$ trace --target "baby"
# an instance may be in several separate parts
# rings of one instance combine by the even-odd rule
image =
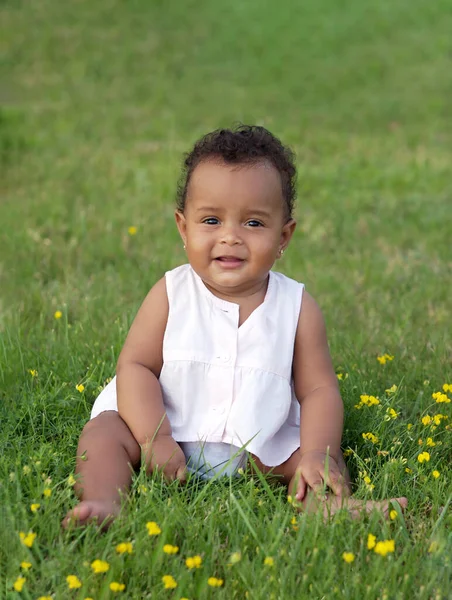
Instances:
[[[350,498],[350,480],[340,448],[343,425],[343,405],[329,351],[323,318],[317,303],[301,284],[271,269],[287,248],[297,225],[293,218],[296,172],[293,153],[263,127],[241,126],[233,130],[217,130],[200,139],[186,158],[179,187],[175,219],[189,262],[170,271],[152,287],[133,322],[118,361],[116,376],[95,401],[90,419],[82,433],[77,452],[77,492],[81,501],[63,520],[65,527],[72,519],[82,524],[95,519],[106,526],[119,511],[121,494],[130,487],[133,470],[138,468],[142,457],[149,472],[160,469],[168,480],[185,480],[188,469],[206,477],[232,474],[249,462],[263,472],[279,476],[302,509],[317,510],[321,505],[328,514],[344,506],[353,513],[375,509],[386,512],[390,501],[364,502]],[[408,501],[397,497],[399,504],[404,508]]]

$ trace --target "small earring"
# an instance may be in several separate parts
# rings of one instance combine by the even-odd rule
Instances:
[[[184,251],[186,249],[186,245],[184,243],[183,247]]]
[[[279,252],[279,254],[281,257],[284,253],[284,249],[282,247]]]

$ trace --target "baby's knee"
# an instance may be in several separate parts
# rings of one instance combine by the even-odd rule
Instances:
[[[80,445],[85,445],[91,440],[95,440],[102,443],[106,447],[112,443],[116,443],[124,447],[128,454],[133,465],[140,462],[141,456],[141,448],[125,422],[116,411],[111,410],[102,412],[97,416],[86,423],[82,431],[80,438]]]

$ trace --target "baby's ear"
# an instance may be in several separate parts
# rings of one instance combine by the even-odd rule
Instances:
[[[281,234],[281,246],[284,250],[287,247],[291,239],[296,227],[296,221],[293,219],[291,219],[283,226]]]
[[[175,218],[177,227],[184,244],[185,246],[186,242],[186,220],[185,216],[181,211],[177,210],[175,212]]]

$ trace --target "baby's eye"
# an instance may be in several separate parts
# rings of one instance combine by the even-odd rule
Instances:
[[[260,221],[252,219],[254,220],[248,220],[247,225],[248,225],[252,227],[258,227],[262,226],[262,223]]]
[[[211,225],[215,225],[219,223],[219,221],[217,218],[213,217],[210,217],[205,219],[201,222],[204,224]]]

